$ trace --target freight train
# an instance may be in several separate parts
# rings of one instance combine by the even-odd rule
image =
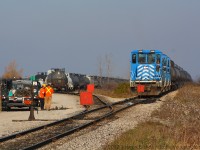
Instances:
[[[87,85],[91,83],[90,81],[90,77],[86,75],[79,74],[73,73],[66,73],[64,68],[62,69],[56,68],[52,68],[54,69],[48,70],[47,75],[45,79],[44,83],[49,84],[53,87],[54,91],[58,92],[59,91],[71,91],[83,89],[86,89]]]
[[[139,92],[140,95],[158,95],[171,90],[176,89],[182,85],[186,82],[192,81],[191,75],[179,66],[174,63],[168,56],[164,54],[159,50],[134,50],[131,52],[130,59],[130,85],[131,91],[135,92]]]
[[[110,83],[118,83],[127,82],[128,84],[128,80],[126,79],[115,78],[107,77],[102,77],[96,76],[86,75],[75,73],[66,73],[64,67],[63,69],[57,68],[53,68],[49,70],[48,69],[47,73],[43,72],[44,73],[38,73],[37,75],[31,76],[31,80],[35,81],[39,81],[42,85],[43,83],[47,84],[51,84],[51,85],[56,93],[57,92],[64,91],[69,92],[82,89],[86,89],[87,85],[90,84],[95,84],[93,85],[97,88],[103,87],[102,86],[109,82]]]
[[[67,82],[68,88],[68,90],[72,91],[78,89],[86,89],[88,84],[92,83],[91,82],[90,76],[86,75],[79,74],[75,73],[66,73],[66,75],[68,79],[68,84]]]

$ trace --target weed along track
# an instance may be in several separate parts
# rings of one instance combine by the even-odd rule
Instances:
[[[106,103],[102,100],[100,99],[96,96],[93,96],[96,98],[94,98],[98,105],[98,108],[96,104],[94,109],[93,107],[92,107],[85,111],[77,115],[51,123],[47,125],[42,126],[26,131],[1,138],[0,141],[1,142],[0,147],[1,150],[8,149],[10,150],[15,149],[33,149],[41,147],[50,143],[58,139],[71,134],[84,128],[89,126],[94,125],[94,123],[101,121],[101,120],[111,116],[118,112],[135,105],[138,104],[146,102],[153,99],[142,99],[134,98],[126,99],[122,101],[110,104]]]

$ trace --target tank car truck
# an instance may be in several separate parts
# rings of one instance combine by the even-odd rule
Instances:
[[[134,50],[131,52],[130,59],[130,85],[131,91],[136,92],[138,92],[138,88],[141,86],[143,87],[143,91],[139,94],[142,95],[158,95],[164,92],[169,91],[172,89],[175,89],[182,85],[185,82],[190,81],[192,80],[190,74],[174,63],[168,56],[164,54],[159,50]]]

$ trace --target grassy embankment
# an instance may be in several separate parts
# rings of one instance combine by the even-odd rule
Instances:
[[[122,84],[117,85],[119,84],[107,84],[102,87],[103,88],[97,89],[99,88],[95,89],[94,93],[108,96],[115,98],[125,98],[132,97],[134,96],[132,92],[131,94],[130,87],[129,83],[120,83]]]
[[[111,143],[104,148],[107,150],[113,150],[117,149],[122,150],[147,149],[200,149],[200,85],[194,84],[187,84],[178,91],[175,97],[168,96],[166,102],[161,106],[160,110],[155,111],[152,115],[153,121],[149,121],[141,124],[136,128],[125,133],[116,139]]]

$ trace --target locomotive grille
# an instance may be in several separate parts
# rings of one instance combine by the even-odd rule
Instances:
[[[151,65],[139,65],[137,68],[137,78],[135,79],[145,81],[150,81],[154,79],[155,73],[155,66]]]

